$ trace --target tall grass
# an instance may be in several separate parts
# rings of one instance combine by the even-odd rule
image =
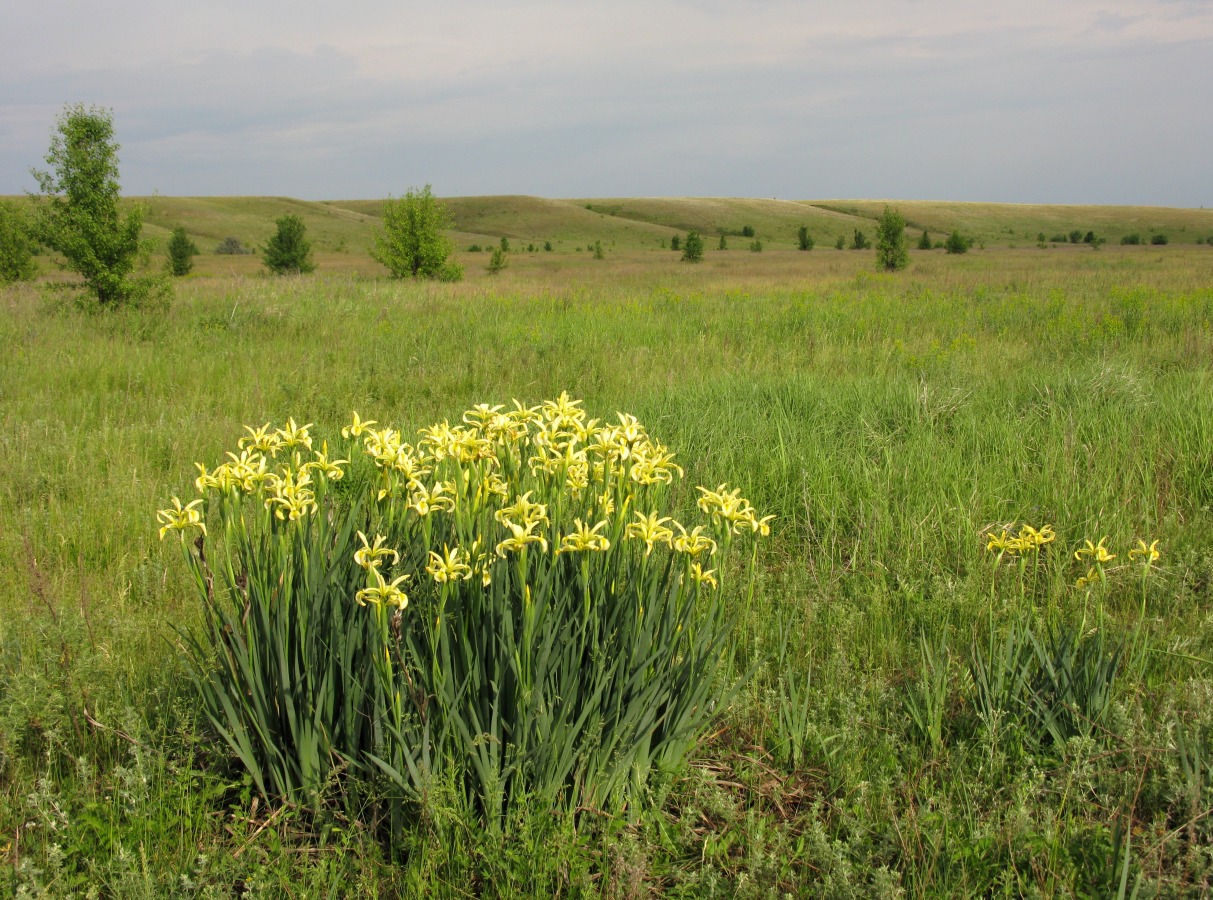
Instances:
[[[0,327],[0,659],[0,849],[12,864],[0,877],[1,891],[145,893],[286,890],[573,893],[627,896],[646,890],[863,896],[886,894],[1115,894],[1123,878],[1165,895],[1198,894],[1210,877],[1213,639],[1207,617],[1212,582],[1213,290],[1184,250],[1132,255],[1112,251],[1048,262],[1017,250],[946,264],[933,258],[892,279],[823,258],[810,282],[775,258],[767,272],[624,263],[610,275],[512,268],[499,285],[403,286],[354,279],[194,280],[183,286],[171,314],[87,317],[53,307],[30,288],[8,289]],[[516,811],[501,837],[489,837],[457,797],[411,829],[392,862],[375,819],[347,808],[317,819],[292,808],[267,808],[200,716],[175,629],[203,624],[186,561],[156,537],[152,516],[199,460],[218,460],[245,424],[305,415],[331,434],[352,410],[412,430],[496,397],[539,401],[565,389],[595,410],[633,412],[678,453],[690,484],[735,483],[758,509],[778,515],[771,543],[760,550],[752,601],[736,607],[735,662],[756,672],[661,807],[631,824]],[[1026,692],[1002,714],[983,713],[991,646],[1002,647],[1024,622],[1034,635]],[[1053,525],[1058,538],[1024,576],[984,550],[989,533],[1024,522]],[[1072,551],[1103,537],[1118,557],[1094,589],[1074,587],[1089,568]],[[1157,539],[1163,556],[1143,586],[1127,550]],[[1095,676],[1084,708],[1055,676],[1060,666]],[[671,508],[693,509],[693,491],[674,488]],[[1054,727],[1041,726],[1041,700],[1051,695]]]

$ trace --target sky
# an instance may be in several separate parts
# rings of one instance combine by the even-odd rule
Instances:
[[[189,4],[120,0],[8,0],[0,14],[0,195],[37,189],[29,169],[43,166],[55,122],[68,103],[111,108],[118,140],[123,192],[140,195],[280,195],[312,200],[381,198],[431,183],[436,195],[527,194],[551,197],[678,196],[912,199],[1213,207],[1213,0],[850,0],[597,0],[443,0],[324,0],[202,0]]]

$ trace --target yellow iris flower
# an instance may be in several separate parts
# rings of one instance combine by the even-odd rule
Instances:
[[[470,579],[473,574],[472,568],[463,560],[467,558],[458,547],[451,549],[444,543],[442,556],[433,551],[429,551],[429,563],[425,569],[437,584]]]
[[[591,527],[582,522],[581,518],[574,518],[575,531],[562,538],[561,546],[557,552],[604,551],[610,548],[610,540],[597,532],[608,524],[607,520],[603,520]]]
[[[1135,560],[1139,559],[1144,560],[1144,566],[1150,566],[1160,558],[1160,552],[1157,550],[1159,541],[1155,540],[1147,547],[1144,541],[1139,539],[1136,547],[1129,552],[1130,559]]]
[[[162,541],[167,533],[174,530],[181,531],[180,540],[184,541],[186,530],[193,527],[199,528],[204,536],[207,528],[201,519],[201,514],[197,508],[203,503],[203,499],[196,499],[183,507],[179,499],[175,496],[171,499],[172,507],[158,511],[157,516],[158,520],[163,523],[163,527],[159,530],[159,536]]]
[[[1074,558],[1080,561],[1084,558],[1089,558],[1098,564],[1103,564],[1116,558],[1116,554],[1109,553],[1105,545],[1106,537],[1101,537],[1098,543],[1094,544],[1089,540],[1084,541],[1085,546],[1074,552]]]
[[[378,568],[383,560],[390,556],[393,564],[399,560],[399,555],[395,550],[383,546],[386,539],[383,535],[376,535],[372,545],[363,532],[358,531],[357,536],[363,544],[362,548],[356,551],[354,557],[355,563],[361,567],[368,570]]]
[[[625,534],[626,538],[637,538],[643,541],[646,546],[645,556],[650,555],[657,543],[671,543],[674,536],[672,529],[664,527],[664,523],[672,521],[671,517],[659,517],[657,512],[647,515],[637,512],[638,521],[628,525]]]
[[[399,576],[388,584],[377,569],[371,569],[376,583],[359,591],[355,596],[355,601],[361,606],[368,604],[394,606],[399,609],[404,609],[408,603],[408,597],[398,586],[410,579],[410,575],[406,574]]]

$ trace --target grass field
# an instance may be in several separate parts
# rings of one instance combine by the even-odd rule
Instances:
[[[870,222],[883,203],[789,204],[776,201],[502,201],[453,202],[459,234],[471,240],[564,241],[560,252],[515,253],[503,274],[487,276],[484,254],[459,253],[469,277],[455,285],[390,282],[365,255],[374,205],[231,199],[157,202],[151,225],[185,224],[199,242],[266,239],[278,210],[301,209],[317,242],[320,272],[300,279],[262,276],[259,257],[201,257],[166,313],[82,314],[37,284],[4,288],[0,364],[0,856],[0,896],[601,896],[1207,896],[1213,875],[1213,248],[1178,239],[1213,231],[1213,212],[1129,210],[1106,219],[1054,210],[1056,228],[1167,229],[1171,246],[1038,249],[1024,238],[996,240],[999,229],[1048,232],[1043,208],[900,207],[913,222],[989,236],[989,249],[958,256],[913,251],[908,271],[881,275],[867,252],[792,251],[796,224]],[[410,431],[482,402],[548,399],[567,389],[596,417],[635,413],[688,470],[679,504],[693,505],[693,485],[729,482],[775,519],[751,598],[735,580],[727,599],[737,621],[735,671],[750,677],[658,806],[635,819],[523,809],[497,837],[455,802],[434,801],[391,843],[382,822],[337,804],[318,813],[265,802],[202,721],[182,660],[180,630],[199,626],[198,604],[175,541],[157,541],[155,511],[191,490],[197,460],[214,466],[248,426],[295,417],[332,439],[353,410]],[[774,250],[709,252],[703,265],[682,264],[659,241],[689,227],[752,223]],[[987,550],[990,538],[1025,524],[1055,529],[1056,539],[1021,559]],[[1115,557],[1091,583],[1076,587],[1093,563],[1073,553],[1102,540]],[[1162,553],[1149,570],[1129,554],[1139,539]],[[609,244],[605,261],[574,249],[595,239]]]

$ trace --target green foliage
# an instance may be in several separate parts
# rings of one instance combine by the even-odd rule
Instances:
[[[932,242],[928,231],[924,229],[920,237],[916,246],[920,250],[928,250],[932,249]]]
[[[1168,236],[1162,233],[1156,233],[1151,236],[1150,244],[1156,246],[1168,245]]]
[[[681,235],[675,235],[670,238],[670,249],[674,251],[679,251],[682,249],[681,244]]]
[[[850,246],[850,250],[861,250],[868,249],[871,245],[869,240],[864,232],[855,228]]]
[[[843,250],[846,244],[846,240],[844,235],[839,235],[834,244],[836,250]]]
[[[5,284],[32,279],[37,273],[37,265],[35,260],[36,242],[33,235],[34,226],[25,209],[9,201],[0,201],[0,284]]]
[[[173,229],[167,246],[168,260],[168,268],[171,275],[179,277],[187,274],[193,269],[193,256],[198,255],[200,251],[196,245],[188,236],[182,226]]]
[[[756,239],[750,243],[749,248],[750,252],[762,252],[764,248],[762,241]]]
[[[1087,244],[1092,244],[1096,242],[1096,237],[1093,231],[1089,230],[1083,237],[1083,242]]]
[[[897,271],[906,267],[909,261],[908,244],[905,232],[905,219],[896,211],[886,206],[877,226],[876,249],[877,266],[886,271]]]
[[[477,253],[482,252],[483,248],[479,244],[473,243],[467,248],[468,252]]]
[[[552,244],[550,240],[544,242],[543,248],[545,252],[552,252],[553,248]]]
[[[753,226],[749,225],[744,225],[741,230],[741,237],[751,238],[755,237],[756,232]]]
[[[815,244],[814,240],[810,234],[806,225],[800,225],[797,233],[798,249],[802,251],[811,251]]]
[[[136,205],[123,215],[119,210],[118,145],[114,138],[112,112],[101,108],[67,105],[58,119],[46,160],[49,170],[32,170],[42,192],[38,205],[37,234],[41,243],[62,255],[64,267],[82,276],[86,290],[103,306],[136,305],[163,295],[165,283],[153,277],[132,277],[136,265],[144,249],[140,239],[145,209]]]
[[[1069,232],[1068,236],[1070,244],[1077,244],[1081,242],[1083,237],[1083,234],[1080,229],[1074,229]]]
[[[1122,236],[1120,241],[1121,245],[1129,245],[1134,246],[1143,244],[1142,236],[1139,233],[1135,232]]]
[[[605,259],[605,252],[601,240],[596,240],[593,246],[593,258],[599,260]]]
[[[255,253],[252,249],[245,247],[243,243],[236,237],[229,236],[224,239],[214,248],[214,253],[218,255],[243,255]]]
[[[964,254],[969,250],[973,242],[972,239],[961,235],[958,230],[954,230],[945,242],[943,247],[948,254]]]
[[[306,274],[316,269],[311,254],[311,246],[306,237],[306,227],[301,217],[293,214],[287,214],[276,220],[277,231],[267,243],[263,255],[263,263],[272,272],[279,275],[290,274]]]
[[[726,235],[723,232],[719,237],[718,250],[727,250],[728,247]]]
[[[702,238],[697,231],[690,231],[686,237],[682,256],[682,260],[690,262],[698,262],[702,261],[704,254],[704,243]]]
[[[447,207],[432,195],[431,187],[428,183],[421,191],[411,188],[399,199],[388,198],[384,203],[382,213],[382,229],[376,233],[371,256],[388,268],[394,278],[420,278],[456,281],[462,276],[462,269],[450,258],[455,248],[445,233],[452,225],[452,219]]]
[[[511,245],[508,237],[503,235],[500,239],[499,247],[502,252],[508,253],[511,249]]]
[[[508,252],[500,246],[493,248],[486,270],[491,274],[496,274],[500,272],[508,266]]]
[[[1064,233],[1059,232],[1053,235],[1049,240],[1055,244],[1065,244],[1068,240],[1068,236]]]

